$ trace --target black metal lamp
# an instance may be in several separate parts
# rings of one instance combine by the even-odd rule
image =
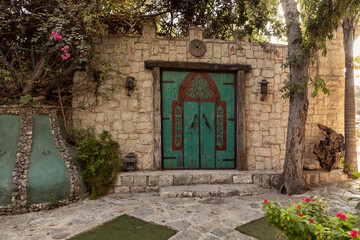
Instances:
[[[268,91],[268,84],[269,82],[265,79],[264,79],[260,82],[259,83],[261,86],[261,91],[260,89],[261,96],[260,100],[263,101],[264,101]]]
[[[129,75],[126,79],[126,81],[125,88],[129,91],[133,90],[135,87],[136,81],[134,77],[130,76]]]
[[[137,155],[131,152],[125,156],[125,160],[124,160],[126,164],[126,168],[128,172],[133,172],[135,169],[135,165],[137,161]]]

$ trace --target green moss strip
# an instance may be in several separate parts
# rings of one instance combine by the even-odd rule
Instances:
[[[95,229],[74,237],[70,240],[100,240],[104,239],[109,240],[140,240],[164,240],[168,239],[176,233],[176,231],[163,226],[158,225],[154,224],[126,215],[121,215],[113,220],[104,224],[99,226]]]
[[[262,218],[255,220],[248,223],[244,225],[237,227],[236,230],[240,232],[249,236],[251,236],[260,240],[277,240],[278,238],[277,233],[277,229],[274,227],[269,225],[266,219],[265,218]],[[284,238],[287,239],[289,238]]]

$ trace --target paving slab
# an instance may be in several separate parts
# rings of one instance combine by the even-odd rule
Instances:
[[[170,227],[178,231],[170,240],[180,239],[185,240],[191,239],[210,240],[220,239],[229,240],[240,240],[255,239],[235,231],[236,227],[262,217],[264,214],[261,209],[264,199],[276,201],[282,206],[296,203],[305,197],[322,196],[330,201],[330,214],[335,217],[337,212],[349,212],[356,213],[355,208],[356,202],[347,202],[347,196],[355,196],[360,197],[360,191],[356,190],[355,185],[360,183],[359,181],[352,181],[353,187],[347,190],[344,189],[349,182],[324,185],[315,188],[302,195],[292,196],[279,195],[277,191],[265,189],[262,195],[201,198],[161,198],[158,193],[127,193],[107,195],[96,200],[87,199],[58,209],[30,213],[19,215],[0,217],[0,240],[38,240],[67,239],[94,228],[123,214],[127,214],[149,222]]]

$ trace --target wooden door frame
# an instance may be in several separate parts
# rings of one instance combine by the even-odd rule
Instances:
[[[162,170],[162,132],[161,109],[161,71],[164,70],[196,71],[234,73],[235,75],[236,88],[235,95],[236,100],[235,103],[236,124],[235,145],[236,169],[241,170],[247,170],[246,147],[245,98],[245,74],[251,70],[251,65],[237,64],[217,64],[209,63],[191,62],[169,61],[164,61],[150,60],[145,62],[145,68],[152,70],[154,80],[153,85],[153,106],[154,110],[153,114],[154,124],[154,155],[153,170]]]

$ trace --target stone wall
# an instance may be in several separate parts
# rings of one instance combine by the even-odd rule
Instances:
[[[244,39],[238,39],[227,41],[202,38],[202,28],[193,27],[189,29],[189,36],[181,38],[169,38],[156,36],[154,26],[145,24],[142,35],[124,36],[107,35],[97,38],[97,48],[100,60],[110,63],[111,68],[106,79],[101,86],[99,90],[107,95],[99,95],[95,98],[92,89],[88,87],[89,76],[84,72],[77,72],[74,79],[73,118],[75,125],[83,128],[94,126],[98,132],[105,130],[110,131],[115,140],[119,142],[122,153],[135,152],[139,158],[137,169],[147,170],[154,169],[154,137],[153,78],[152,71],[144,68],[144,61],[150,60],[200,62],[228,64],[251,64],[252,70],[245,75],[246,155],[248,169],[254,169],[258,170],[271,169],[282,170],[285,154],[289,102],[281,97],[280,89],[289,72],[288,68],[283,70],[282,65],[287,55],[287,46],[278,44],[271,44],[264,46],[257,43],[250,43]],[[310,70],[312,76],[318,75],[326,80],[331,96],[325,96],[321,92],[315,100],[310,97],[309,114],[306,130],[306,167],[311,169],[319,167],[312,152],[314,144],[320,140],[321,134],[317,127],[318,123],[326,125],[343,134],[344,74],[344,55],[342,47],[341,33],[336,33],[334,39],[330,42],[327,58],[320,57],[316,63]],[[201,57],[195,57],[190,54],[188,48],[190,40],[201,39],[206,45],[207,52]],[[268,87],[269,91],[265,101],[260,101],[260,87],[259,83],[262,79],[266,79],[270,82]],[[136,90],[130,95],[125,88],[125,80],[127,76],[133,76],[137,81]]]

